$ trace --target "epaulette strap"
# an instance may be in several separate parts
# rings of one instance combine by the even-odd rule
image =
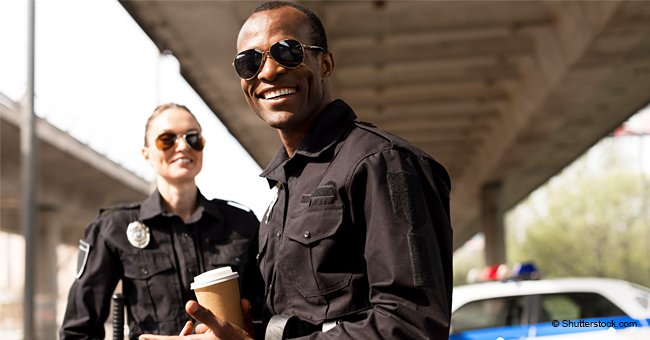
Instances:
[[[410,143],[403,138],[381,129],[374,125],[375,124],[359,121],[355,121],[356,125],[360,128],[364,130],[372,133],[390,142],[393,147],[408,150],[416,155],[421,158],[433,158],[421,149],[421,148],[414,144]]]
[[[364,126],[376,128],[377,127],[373,124],[368,122],[362,121],[354,121],[358,124]]]
[[[244,205],[237,202],[231,201],[226,201],[228,205],[232,206],[239,209],[243,210],[247,212],[252,212],[252,209]]]
[[[100,216],[107,212],[119,210],[128,210],[139,209],[140,207],[140,203],[124,203],[122,204],[118,204],[110,207],[102,208],[99,209],[99,214]]]

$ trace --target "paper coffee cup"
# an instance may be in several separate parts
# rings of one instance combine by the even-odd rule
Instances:
[[[221,267],[203,273],[195,277],[191,287],[195,292],[199,304],[207,308],[215,315],[220,318],[228,321],[244,329],[244,325],[240,300],[240,295],[238,283],[238,273],[232,271],[231,267]]]

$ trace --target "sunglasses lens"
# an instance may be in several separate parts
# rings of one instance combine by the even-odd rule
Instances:
[[[249,79],[255,76],[260,68],[262,61],[263,57],[263,53],[254,49],[243,51],[236,55],[233,63],[236,71],[239,76],[244,79]]]
[[[189,146],[197,151],[201,151],[204,147],[204,143],[203,139],[200,134],[196,133],[191,133],[193,134],[187,134],[186,133],[185,138]]]
[[[158,149],[162,150],[164,151],[169,149],[174,146],[176,142],[177,136],[176,134],[169,133],[165,133],[160,135],[156,138],[156,139],[155,143]]]
[[[270,54],[274,60],[283,66],[289,68],[296,68],[303,62],[304,58],[304,54],[303,49],[301,43],[295,40],[290,39],[281,41],[280,41],[272,45],[270,49]]]

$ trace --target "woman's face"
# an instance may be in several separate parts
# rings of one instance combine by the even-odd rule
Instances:
[[[147,134],[147,146],[143,147],[142,152],[144,158],[153,167],[157,174],[159,180],[163,180],[171,184],[179,184],[194,180],[202,168],[202,151],[195,150],[191,147],[183,136],[189,133],[196,132],[201,133],[201,129],[195,118],[189,113],[183,109],[172,107],[162,112],[150,122]],[[156,144],[156,139],[162,134],[175,134],[177,137],[174,144],[168,150],[161,150]],[[167,135],[167,139],[173,141],[173,135],[171,139]]]

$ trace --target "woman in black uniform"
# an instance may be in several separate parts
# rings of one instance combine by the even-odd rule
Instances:
[[[251,301],[254,308],[261,302],[254,294],[263,290],[255,260],[259,222],[252,212],[230,202],[217,199],[207,200],[195,185],[195,178],[201,170],[205,141],[201,133],[201,127],[194,115],[183,105],[169,103],[157,107],[147,121],[142,155],[157,173],[157,189],[142,202],[120,205],[100,210],[99,216],[86,227],[84,237],[80,242],[80,254],[76,278],[70,290],[67,308],[60,333],[61,339],[105,339],[104,324],[108,317],[111,297],[118,282],[122,279],[122,288],[128,313],[129,337],[135,340],[141,333],[170,334],[178,332],[189,318],[184,309],[185,302],[196,298],[189,286],[195,275],[217,267],[230,266],[239,273],[241,296]]]

